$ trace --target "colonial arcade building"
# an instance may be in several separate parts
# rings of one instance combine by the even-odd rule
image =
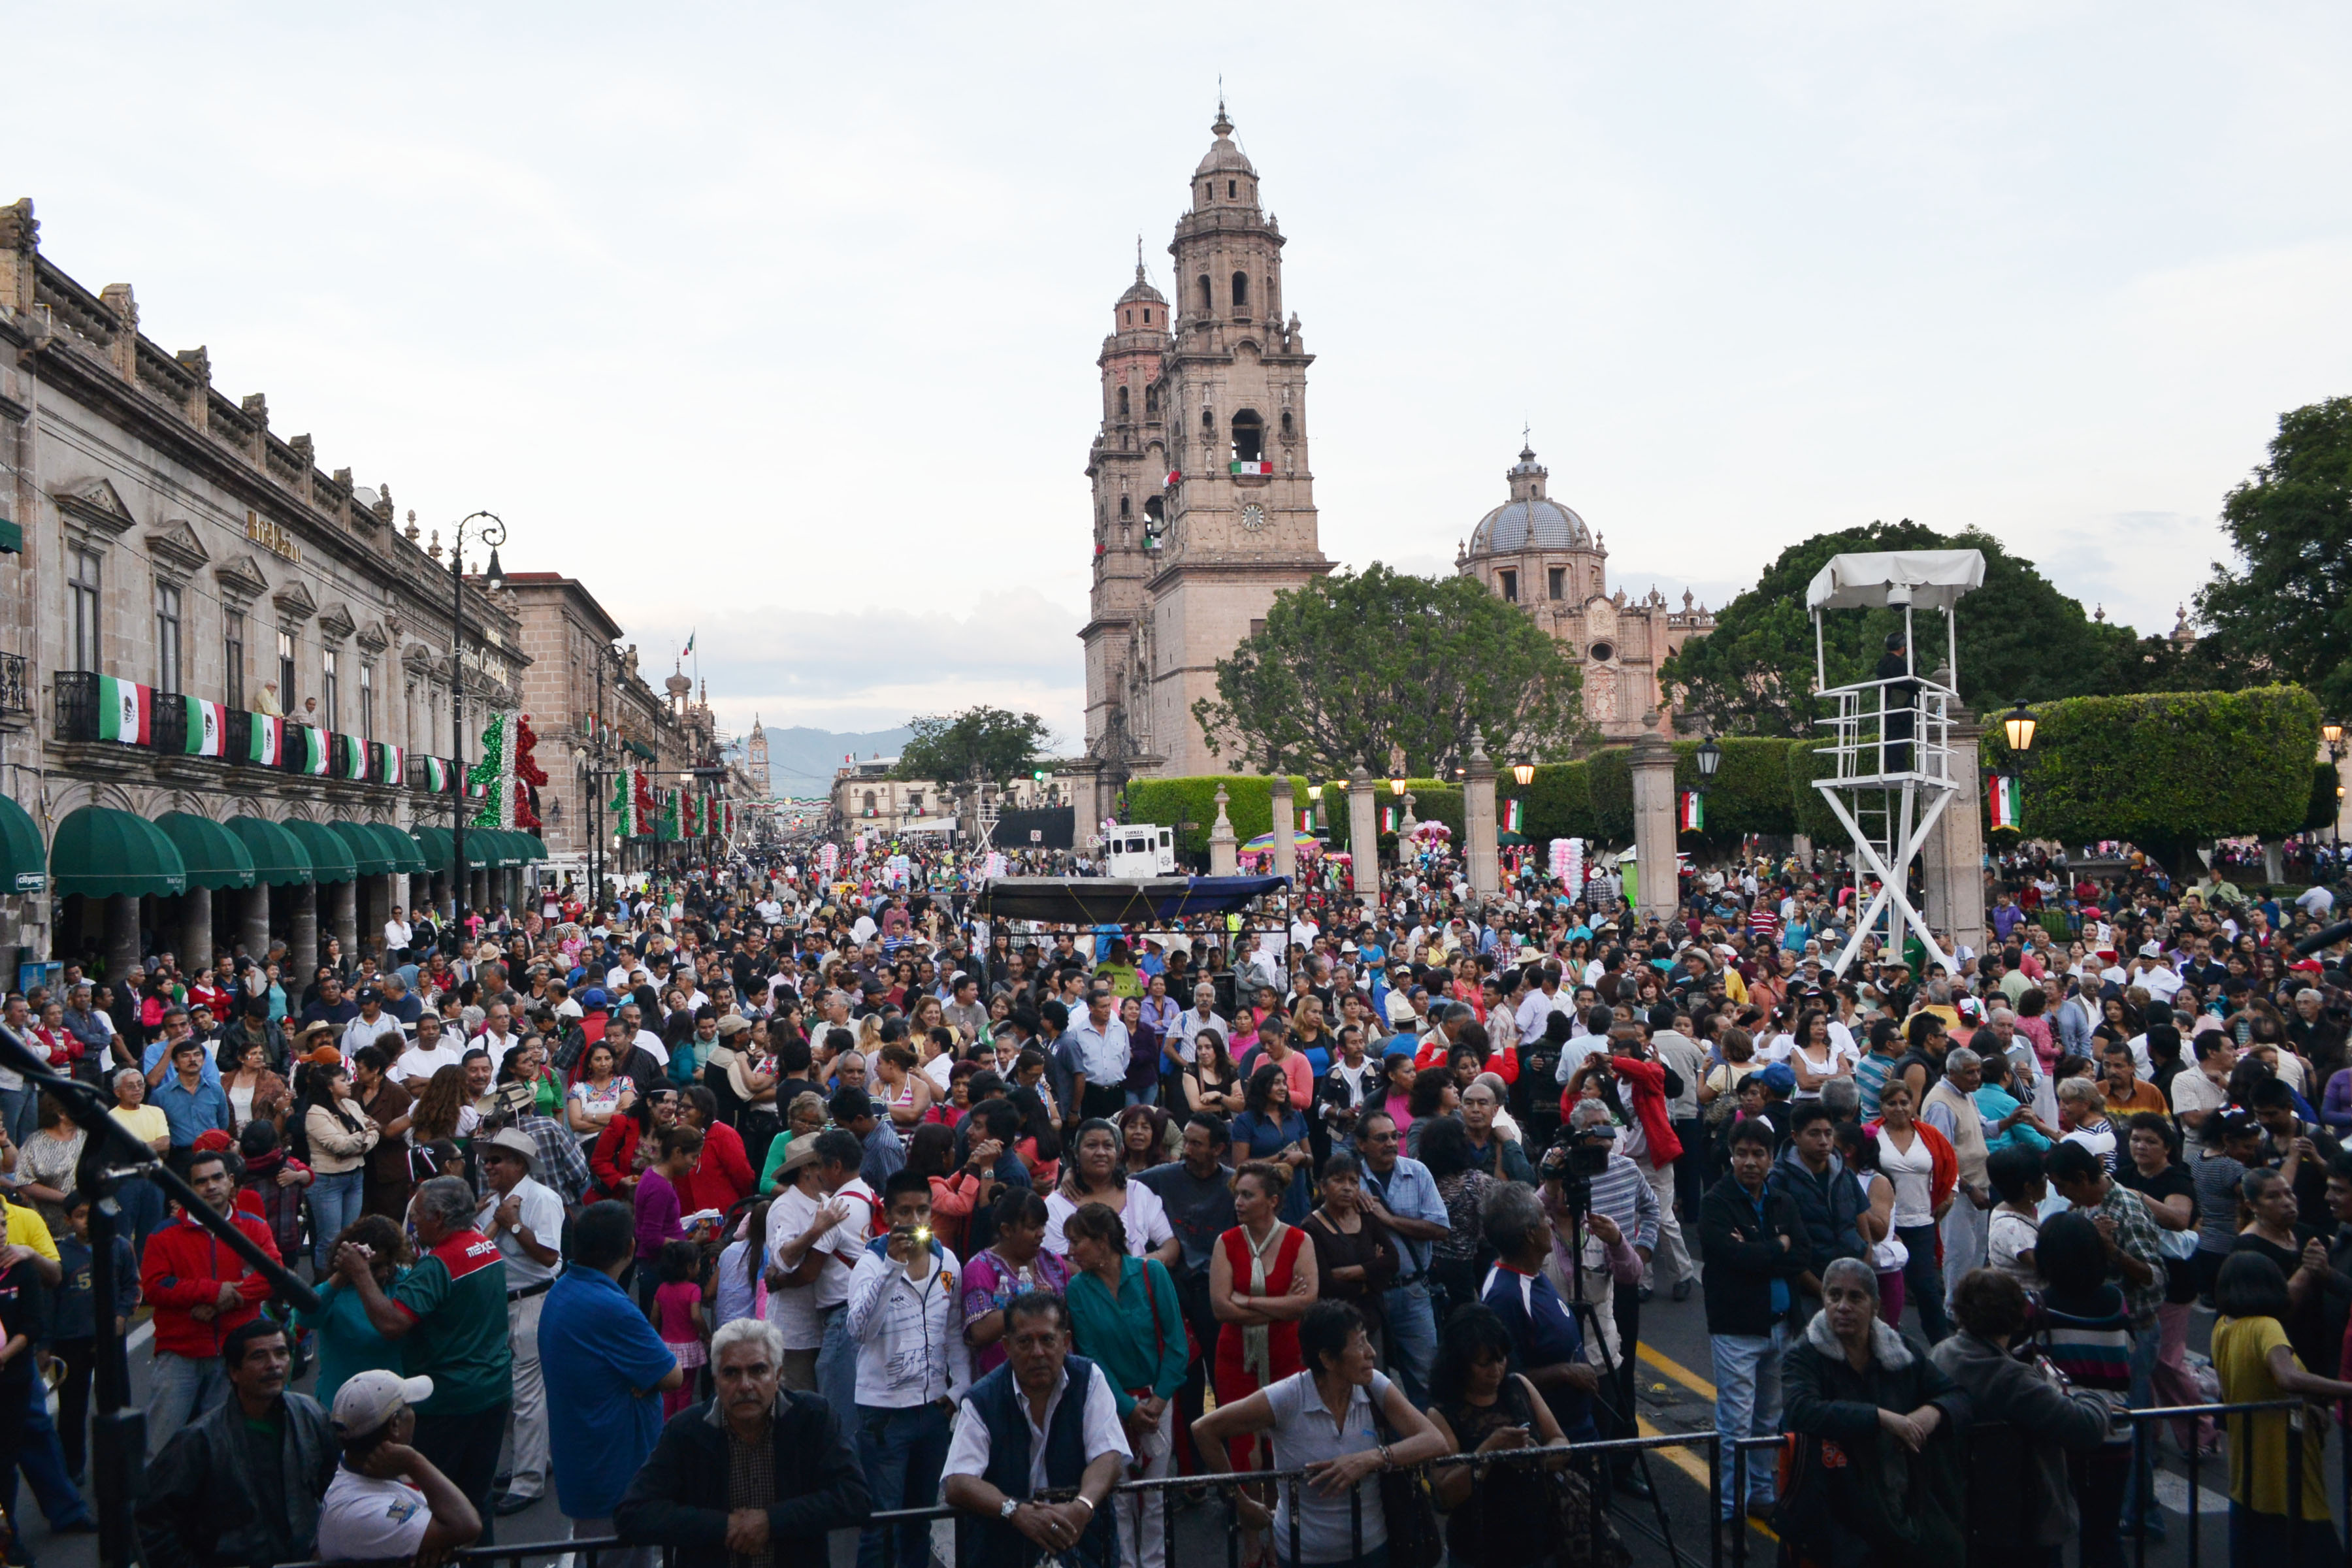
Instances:
[[[485,720],[520,705],[529,661],[509,595],[464,587],[463,638],[452,651],[452,577],[439,535],[396,510],[388,487],[320,468],[310,436],[278,434],[265,395],[233,398],[214,387],[204,347],[169,351],[144,336],[130,285],[89,289],[42,257],[30,201],[0,209],[0,960],[57,957],[119,975],[142,951],[174,951],[184,968],[239,944],[257,954],[282,940],[295,973],[307,972],[331,939],[348,955],[379,933],[392,906],[450,900],[454,681],[465,694],[466,757],[478,757]],[[530,835],[467,834],[471,903],[513,901],[523,866],[545,853]]]

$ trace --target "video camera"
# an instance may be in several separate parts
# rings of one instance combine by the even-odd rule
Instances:
[[[1538,1169],[1542,1181],[1559,1181],[1568,1211],[1580,1221],[1590,1210],[1591,1181],[1606,1171],[1614,1138],[1614,1129],[1604,1121],[1581,1129],[1563,1126],[1543,1156]]]

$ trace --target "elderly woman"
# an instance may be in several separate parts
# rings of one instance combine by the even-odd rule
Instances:
[[[1929,1352],[1935,1365],[1969,1396],[1973,1419],[2004,1425],[1970,1436],[1971,1486],[1968,1526],[1970,1568],[2003,1563],[2021,1543],[2054,1561],[2059,1549],[2076,1533],[2080,1521],[2069,1473],[2069,1454],[2095,1454],[2110,1437],[2111,1405],[2098,1392],[2074,1386],[2050,1372],[2046,1360],[2019,1361],[2010,1349],[2028,1332],[2030,1304],[2023,1286],[2009,1273],[1990,1268],[1972,1270],[1959,1281],[1953,1301],[1960,1330]]]
[[[1827,1563],[1889,1563],[1912,1554],[1949,1562],[1960,1557],[1966,1505],[1958,1447],[1947,1439],[1970,1415],[1969,1397],[1930,1360],[1924,1346],[1879,1320],[1877,1279],[1866,1262],[1840,1258],[1822,1272],[1822,1308],[1783,1359],[1784,1425],[1799,1440],[1774,1524],[1785,1543],[1800,1556]],[[1889,1473],[1895,1465],[1908,1469],[1907,1478]]]

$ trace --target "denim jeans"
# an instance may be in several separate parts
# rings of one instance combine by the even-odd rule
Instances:
[[[822,1310],[824,1339],[816,1356],[816,1389],[831,1405],[846,1429],[856,1430],[857,1412],[856,1403],[856,1344],[846,1330],[846,1303]]]
[[[1906,1297],[1918,1310],[1922,1334],[1931,1345],[1950,1335],[1952,1328],[1948,1313],[1945,1283],[1937,1259],[1938,1229],[1934,1224],[1896,1228],[1910,1256],[1904,1268]],[[1958,1203],[1969,1201],[1963,1196]]]
[[[1409,1403],[1419,1409],[1427,1404],[1428,1379],[1437,1348],[1437,1331],[1426,1277],[1389,1289],[1384,1294],[1389,1373],[1402,1384]]]
[[[936,1403],[905,1408],[857,1405],[855,1423],[859,1455],[874,1512],[931,1507],[936,1503],[950,1442],[950,1412]],[[857,1568],[929,1568],[930,1527],[928,1521],[865,1528],[859,1535]]]
[[[324,1279],[330,1270],[334,1244],[341,1232],[359,1216],[363,1198],[364,1168],[357,1168],[344,1173],[316,1174],[308,1191],[313,1223],[314,1259],[320,1277]]]
[[[2162,1535],[2166,1522],[2153,1495],[2151,1469],[2158,1429],[2150,1426],[2126,1487],[2122,1513],[2125,1531],[2129,1532],[2140,1509],[2149,1516],[2153,1534]],[[2163,1331],[2160,1320],[2145,1329],[2133,1331],[2129,1364],[2129,1401],[2133,1409],[2151,1408],[2157,1404],[2154,1393],[2155,1372],[2161,1346]]]
[[[1721,1446],[1719,1513],[1725,1519],[1737,1518],[1739,1503],[1733,1492],[1736,1476],[1732,1445],[1739,1439],[1777,1436],[1780,1429],[1781,1404],[1780,1361],[1789,1333],[1784,1322],[1768,1336],[1715,1334],[1710,1341],[1714,1381],[1717,1386],[1716,1429]],[[1747,1455],[1747,1488],[1749,1503],[1769,1505],[1774,1500],[1776,1456],[1770,1449],[1757,1448]]]
[[[189,1357],[158,1350],[153,1355],[150,1377],[151,1395],[146,1411],[148,1450],[151,1458],[157,1455],[169,1437],[223,1401],[230,1391],[218,1356]]]
[[[0,1089],[0,1129],[5,1129],[12,1144],[21,1147],[37,1131],[37,1092],[29,1088],[17,1089]]]

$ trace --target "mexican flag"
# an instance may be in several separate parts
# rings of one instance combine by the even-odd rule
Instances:
[[[1513,797],[1504,803],[1501,824],[1504,830],[1514,833],[1524,833],[1524,801]]]
[[[436,756],[424,759],[427,792],[437,795],[449,792],[453,771],[450,761]]]
[[[218,757],[224,755],[225,735],[225,710],[221,703],[184,696],[187,719],[184,745],[185,754]]]
[[[1381,809],[1380,831],[1384,834],[1393,833],[1397,831],[1399,826],[1398,808],[1391,805],[1383,805]]]
[[[635,811],[635,770],[624,769],[614,773],[614,789],[609,805],[614,816],[614,834],[625,838],[635,836],[639,831]]]
[[[366,758],[366,742],[362,738],[349,734],[334,734],[330,737],[331,748],[333,760],[332,775],[340,779],[362,780],[367,777]]]
[[[1702,792],[1688,791],[1681,793],[1678,826],[1681,831],[1696,832],[1704,830],[1704,796]]]
[[[404,782],[405,752],[404,747],[387,742],[379,743],[379,768],[375,776],[378,782],[399,788]]]
[[[248,712],[248,739],[246,761],[267,767],[282,766],[285,741],[285,721],[282,717]]]
[[[134,745],[151,745],[154,691],[149,687],[101,675],[99,679],[99,733],[100,738]]]
[[[1235,476],[1272,476],[1271,461],[1234,459],[1229,463],[1229,472]]]
[[[1991,826],[1995,830],[2005,829],[2021,833],[2021,781],[2013,775],[1995,775],[1990,800]]]
[[[294,772],[322,776],[329,772],[329,735],[324,731],[309,726],[294,725],[289,727],[285,745],[289,767]]]

